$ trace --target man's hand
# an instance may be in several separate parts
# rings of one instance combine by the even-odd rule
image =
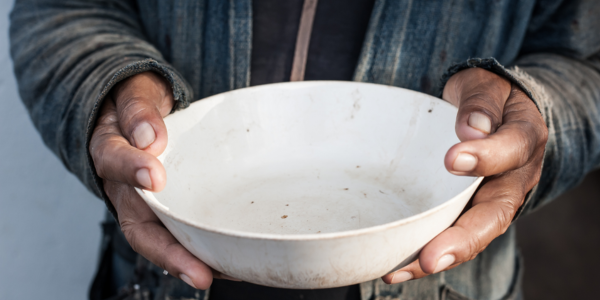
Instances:
[[[105,191],[117,211],[121,228],[126,238],[134,250],[152,262],[195,288],[206,289],[211,285],[213,277],[212,270],[183,247],[163,225],[159,219],[135,191],[135,187],[157,192],[163,189],[166,183],[166,171],[156,157],[163,152],[167,144],[167,131],[162,118],[170,113],[174,104],[172,91],[163,78],[153,72],[145,72],[132,77],[115,86],[102,105],[97,123],[92,136],[89,150],[92,156],[97,173],[103,179]]]
[[[453,268],[460,264],[472,259],[489,245],[491,241],[506,231],[528,192],[538,183],[541,173],[543,155],[548,133],[544,120],[535,105],[522,90],[505,79],[491,72],[478,68],[472,68],[460,72],[451,77],[443,90],[443,98],[459,108],[456,123],[456,132],[461,142],[450,148],[445,157],[445,165],[448,171],[456,175],[487,176],[465,213],[450,227],[436,237],[423,248],[417,260],[398,271],[387,275],[382,278],[386,283],[397,283],[412,279],[416,279]]]

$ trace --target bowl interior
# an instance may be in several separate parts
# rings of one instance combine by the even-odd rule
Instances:
[[[458,140],[453,130],[457,109],[446,102],[427,95],[403,89],[371,84],[348,82],[299,82],[268,85],[238,90],[214,96],[195,103],[165,119],[169,134],[169,146],[159,158],[167,170],[168,183],[163,192],[153,194],[173,215],[199,227],[265,234],[315,234],[356,230],[400,220],[428,210],[454,197],[474,182],[476,178],[454,176],[447,172],[443,164],[446,151]]]

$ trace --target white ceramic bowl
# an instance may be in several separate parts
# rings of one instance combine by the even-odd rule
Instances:
[[[351,82],[314,81],[274,84],[242,89],[216,95],[194,103],[188,108],[165,118],[169,139],[167,149],[159,158],[166,168],[168,183],[160,194],[137,190],[170,231],[184,246],[201,260],[220,272],[251,283],[284,288],[327,288],[354,284],[378,278],[411,262],[425,244],[454,222],[482,179],[454,176],[447,172],[443,164],[446,151],[457,142],[454,125],[457,109],[444,101],[418,92],[381,85]]]

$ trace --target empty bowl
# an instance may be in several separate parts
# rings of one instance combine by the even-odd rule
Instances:
[[[339,287],[372,280],[404,266],[414,260],[423,246],[454,222],[483,178],[453,176],[444,168],[445,152],[459,141],[454,130],[457,109],[447,102],[425,94],[389,86],[354,82],[312,81],[265,85],[236,90],[209,97],[165,118],[169,139],[166,150],[159,157],[167,171],[167,186],[159,193],[137,191],[182,245],[215,270],[247,282],[274,287],[303,289]]]

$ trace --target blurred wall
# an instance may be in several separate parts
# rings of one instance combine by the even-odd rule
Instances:
[[[600,299],[598,291],[600,260],[600,191],[600,169],[588,174],[581,185],[563,195],[539,210],[518,220],[517,225],[518,244],[525,259],[524,294],[526,300],[579,299]]]
[[[9,21],[8,16],[13,4],[11,0],[0,0],[0,271],[0,300],[39,299],[86,299],[88,286],[95,270],[100,236],[99,223],[103,216],[104,206],[102,202],[89,193],[77,179],[66,171],[58,159],[45,147],[33,126],[18,95],[9,54],[8,31]]]

